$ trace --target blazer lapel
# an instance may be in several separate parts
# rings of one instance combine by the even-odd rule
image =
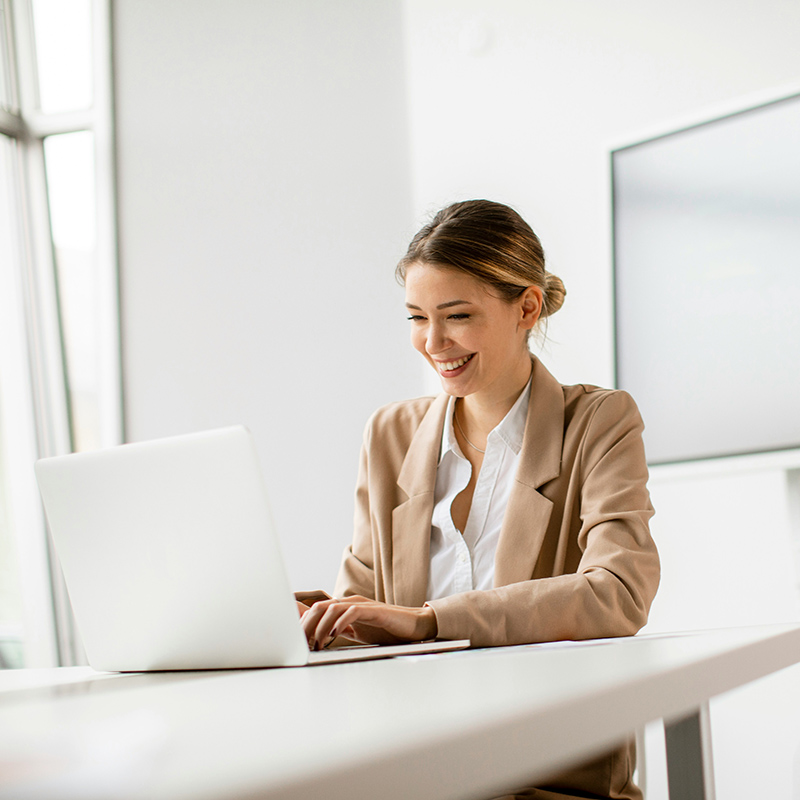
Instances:
[[[553,506],[552,502],[539,493],[536,489],[560,475],[565,412],[562,386],[534,356],[533,380],[520,461],[515,484],[504,517],[495,557],[494,585],[497,587],[530,579],[543,543]]]
[[[448,399],[446,393],[436,397],[423,418],[412,440],[397,479],[398,486],[408,495],[408,499],[393,510],[392,519],[392,558],[394,597],[387,601],[400,605],[417,607],[423,605],[426,598],[429,570],[430,535],[436,477],[443,428]]]

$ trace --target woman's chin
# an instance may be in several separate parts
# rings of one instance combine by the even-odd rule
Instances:
[[[464,397],[471,393],[465,381],[464,382],[444,377],[440,375],[440,384],[444,392],[450,396],[459,397]]]

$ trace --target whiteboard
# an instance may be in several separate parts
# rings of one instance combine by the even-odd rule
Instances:
[[[657,464],[800,447],[800,94],[612,151],[616,384],[634,395],[646,422],[645,443],[650,463]]]

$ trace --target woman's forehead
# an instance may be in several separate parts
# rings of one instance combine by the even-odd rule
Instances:
[[[406,272],[405,286],[407,298],[417,296],[423,299],[454,292],[468,295],[473,299],[481,298],[490,295],[488,284],[481,280],[461,271],[444,266],[428,264],[423,262],[418,262],[409,266]]]

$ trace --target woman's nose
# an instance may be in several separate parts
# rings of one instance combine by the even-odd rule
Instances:
[[[427,352],[432,355],[442,352],[448,346],[449,342],[446,332],[443,326],[432,324],[429,327],[426,345]]]

